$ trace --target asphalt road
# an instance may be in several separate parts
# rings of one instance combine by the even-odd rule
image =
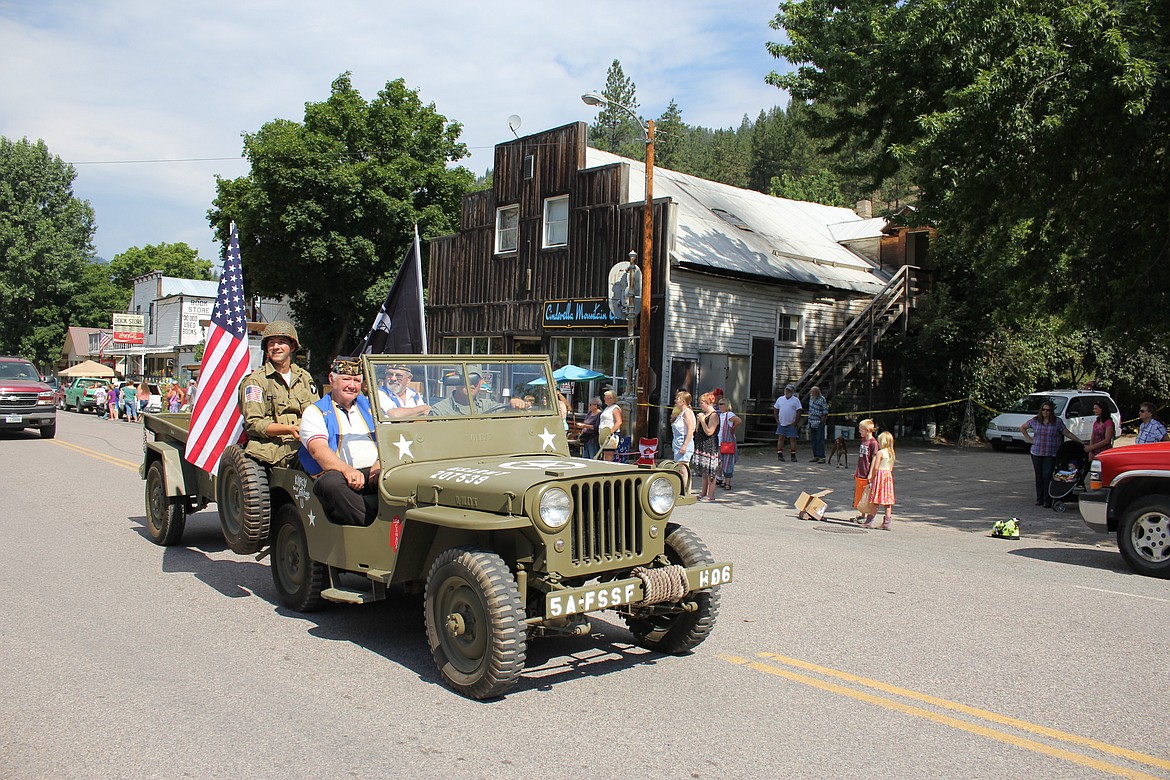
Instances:
[[[34,434],[0,434],[0,691],[0,777],[401,777],[728,778],[995,778],[1170,777],[1170,673],[1170,582],[1131,575],[1112,541],[1085,530],[1074,507],[1063,516],[1033,508],[1028,455],[902,445],[895,474],[899,503],[893,532],[864,531],[848,522],[852,470],[747,455],[719,503],[681,508],[675,518],[697,530],[720,560],[735,561],[735,581],[724,589],[720,621],[710,639],[689,657],[667,657],[635,648],[615,617],[596,617],[592,636],[531,642],[525,676],[505,699],[489,702],[466,701],[443,687],[427,653],[419,598],[298,615],[277,605],[267,564],[226,551],[213,512],[192,516],[182,547],[155,547],[143,527],[143,484],[136,474],[143,434],[138,426],[62,412],[57,440],[42,441]],[[798,491],[831,488],[828,522],[799,521],[790,505]],[[1024,539],[1014,542],[988,538],[994,520],[1014,514],[1023,520]]]

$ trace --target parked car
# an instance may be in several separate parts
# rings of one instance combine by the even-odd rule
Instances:
[[[64,390],[63,408],[72,409],[77,412],[81,412],[87,409],[96,410],[95,394],[98,386],[103,386],[108,384],[106,380],[87,377],[80,377],[73,380],[71,384]]]
[[[1017,401],[990,421],[984,435],[995,451],[1005,451],[1009,445],[1028,446],[1019,429],[1021,425],[1038,414],[1041,404],[1048,400],[1053,403],[1055,413],[1074,434],[1087,443],[1090,439],[1094,420],[1093,405],[1099,403],[1112,415],[1115,432],[1120,433],[1121,421],[1117,406],[1108,393],[1101,391],[1067,390],[1045,391],[1031,394]]]
[[[28,360],[12,356],[0,356],[0,429],[38,428],[42,438],[54,438],[56,428],[56,410],[52,388],[43,381],[35,366]]]
[[[54,393],[54,406],[59,409],[64,408],[63,404],[64,398],[64,387],[59,377],[51,375],[42,377],[42,381],[50,387]]]
[[[1117,447],[1107,450],[1095,458],[1089,472],[1089,491],[1081,495],[1079,504],[1082,518],[1088,527],[1100,533],[1116,533],[1119,550],[1126,563],[1138,574],[1170,579],[1170,442]]]

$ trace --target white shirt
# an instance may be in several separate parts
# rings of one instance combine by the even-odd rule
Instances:
[[[412,388],[407,387],[403,397],[389,391],[385,386],[380,386],[378,394],[380,404],[383,412],[387,412],[393,408],[414,408],[425,404],[420,394]]]
[[[378,459],[377,445],[371,436],[371,432],[355,402],[348,413],[335,404],[334,408],[338,423],[340,451],[336,453],[340,459],[356,469],[371,467]],[[311,440],[318,438],[323,439],[328,445],[328,432],[322,411],[315,405],[310,405],[302,414],[300,429],[302,446],[307,446]]]
[[[787,398],[780,396],[775,402],[774,407],[778,412],[778,417],[777,421],[779,425],[788,426],[794,424],[797,418],[798,413],[802,410],[802,405],[794,393],[792,396]]]

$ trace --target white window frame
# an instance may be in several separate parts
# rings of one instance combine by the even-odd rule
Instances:
[[[513,253],[517,252],[518,238],[519,204],[497,207],[495,237],[495,254]],[[510,214],[514,216],[514,224],[511,228],[504,227],[505,218]],[[511,246],[507,245],[506,238],[511,236]]]
[[[567,246],[568,242],[569,214],[569,195],[546,198],[544,202],[543,241],[543,247],[547,248]],[[550,216],[551,207],[564,203],[564,213],[563,218],[554,220]],[[563,240],[559,241],[553,240],[553,226],[559,226],[563,232]]]
[[[776,344],[779,345],[798,346],[802,343],[803,327],[803,315],[781,312],[778,316]],[[790,341],[784,337],[785,332],[789,330],[793,331],[793,337]],[[785,328],[788,320],[792,321],[790,328]]]

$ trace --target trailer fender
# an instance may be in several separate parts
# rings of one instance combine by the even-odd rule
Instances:
[[[187,488],[183,467],[183,452],[176,446],[167,442],[154,441],[146,444],[146,455],[140,475],[145,480],[146,473],[152,463],[157,460],[161,461],[164,469],[166,494],[170,496],[185,496],[191,493]]]

